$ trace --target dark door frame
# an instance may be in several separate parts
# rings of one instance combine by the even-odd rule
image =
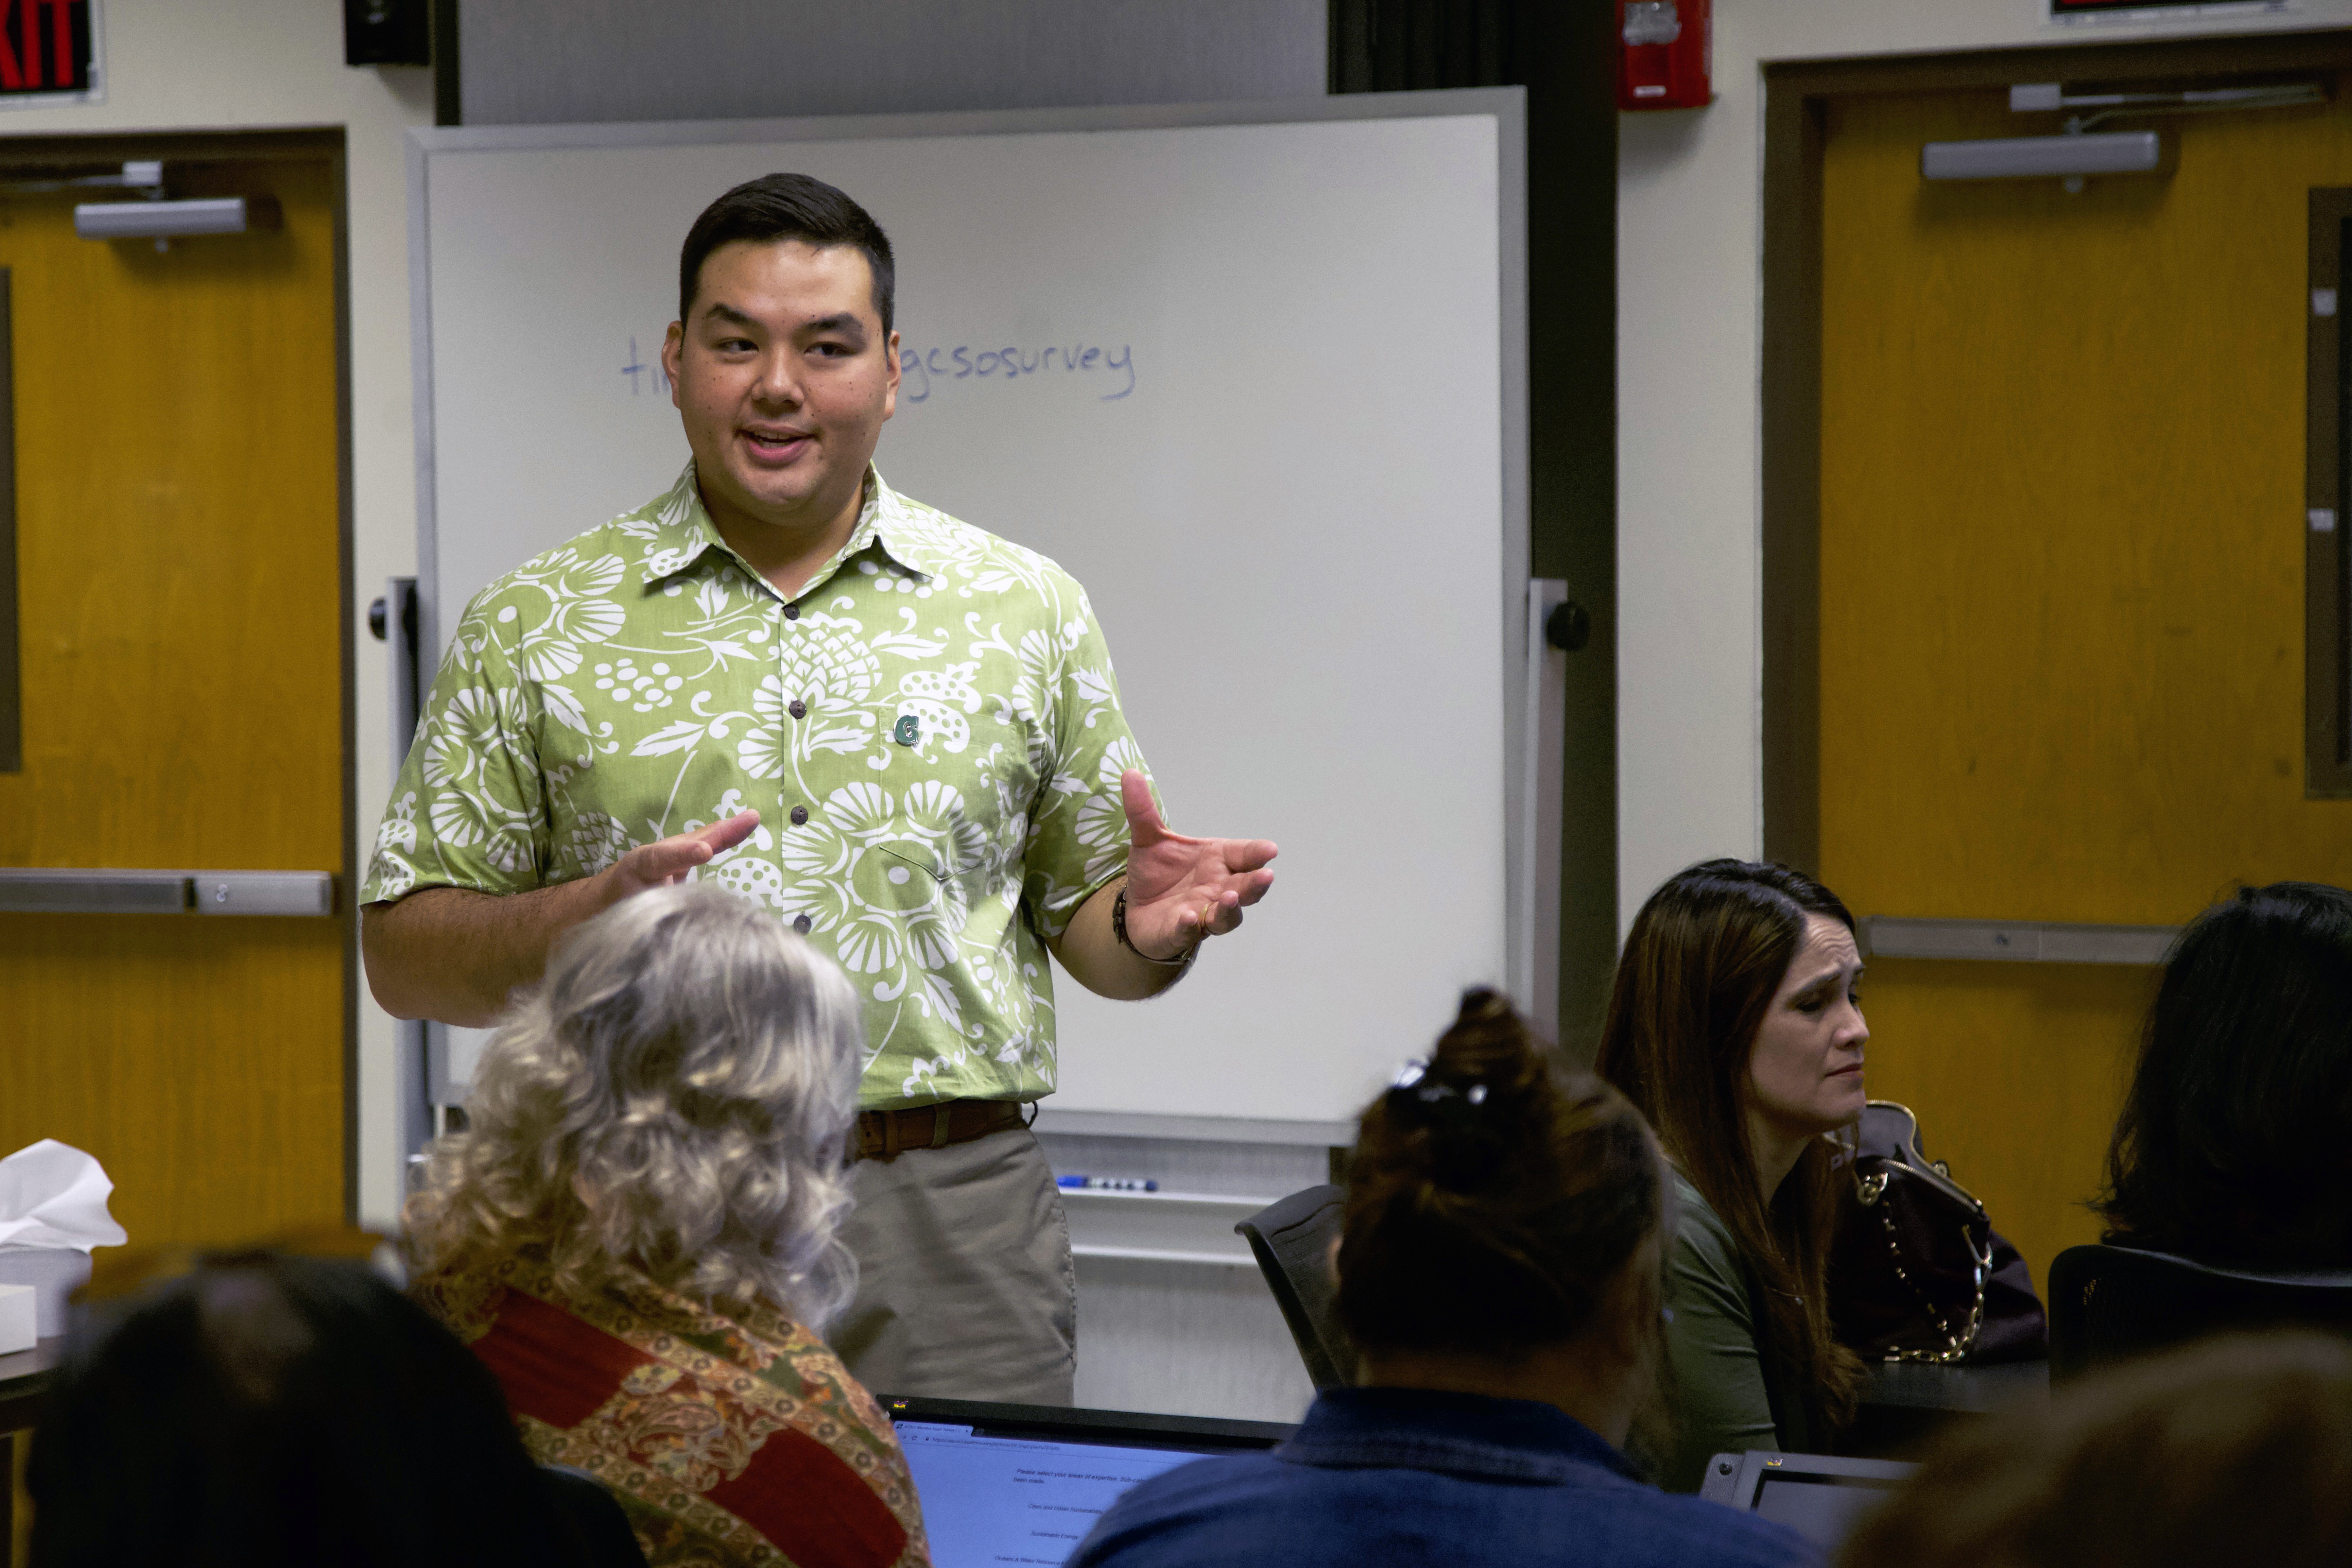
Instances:
[[[2347,280],[2345,233],[2352,225],[2352,185],[2312,188],[2308,193],[2309,269],[2315,301],[2307,323],[2305,491],[2309,519],[2305,553],[2305,798],[2352,798],[2352,647],[2347,647],[2347,623],[2352,623],[2352,579],[2347,579],[2344,526],[2347,431],[2343,403],[2347,345],[2340,306],[2323,315],[2316,303],[2319,289],[2333,291],[2341,301]]]
[[[359,1196],[359,981],[357,921],[352,858],[357,840],[356,698],[348,167],[345,131],[340,128],[0,137],[0,181],[58,168],[115,165],[128,161],[162,159],[168,164],[324,161],[330,171],[335,223],[333,268],[337,364],[339,631],[341,698],[341,847],[337,918],[344,929],[342,1031],[344,1211],[347,1222],[356,1223]]]
[[[1583,642],[1566,658],[1561,765],[1556,1004],[1559,1043],[1573,1058],[1589,1063],[1597,1047],[1617,959],[1616,395],[1616,235],[1619,114],[1615,103],[1617,7],[1528,0],[1328,0],[1328,88],[1332,94],[1508,85],[1527,88],[1526,203],[1529,545],[1531,575],[1566,580],[1570,601],[1588,614]]]
[[[1927,57],[1784,62],[1764,67],[1763,293],[1761,387],[1762,788],[1764,851],[1768,858],[1817,872],[1820,859],[1820,579],[1822,164],[1826,104],[1834,98],[1977,89],[2056,79],[2071,83],[2352,70],[2352,29],[2080,46],[2043,46]]]

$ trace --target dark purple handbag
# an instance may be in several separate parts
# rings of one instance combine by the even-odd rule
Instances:
[[[1925,1157],[1914,1113],[1896,1102],[1872,1100],[1858,1121],[1854,1144],[1838,1157],[1837,1167],[1847,1177],[1831,1261],[1829,1291],[1833,1333],[1865,1360],[1951,1363],[2034,1359],[2047,1354],[2046,1318],[2021,1256],[1992,1229],[1982,1205],[1950,1176],[1948,1165]]]

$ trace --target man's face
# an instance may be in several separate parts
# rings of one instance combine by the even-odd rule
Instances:
[[[862,252],[851,246],[817,247],[797,240],[727,243],[703,262],[688,320],[670,326],[662,354],[707,503],[721,527],[752,525],[821,528],[855,505],[882,426],[893,414],[899,376],[897,334],[884,335],[874,302],[869,268]]]

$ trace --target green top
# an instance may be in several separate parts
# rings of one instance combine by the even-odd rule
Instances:
[[[869,1109],[962,1097],[1032,1100],[1055,1089],[1054,990],[1042,939],[1059,935],[1078,906],[1125,868],[1129,842],[1118,777],[1145,764],[1124,721],[1108,649],[1080,585],[1050,560],[892,492],[871,469],[854,536],[790,605],[720,539],[699,497],[691,463],[667,494],[529,562],[478,594],[456,628],[378,835],[361,901],[392,900],[435,885],[506,895],[596,874],[627,849],[757,807],[761,827],[699,873],[772,909],[839,961],[866,999],[867,1054],[859,1100]]]
[[[1668,1270],[1668,1303],[1673,1318],[1665,1330],[1675,1448],[1657,1468],[1667,1490],[1696,1491],[1714,1453],[1781,1448],[1764,1361],[1759,1354],[1746,1269],[1728,1229],[1696,1187],[1677,1170],[1674,1174],[1678,1213],[1677,1234]]]

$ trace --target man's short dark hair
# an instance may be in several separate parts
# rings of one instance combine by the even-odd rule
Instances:
[[[817,247],[852,246],[861,251],[870,265],[872,296],[885,337],[893,330],[895,271],[891,243],[865,208],[839,189],[803,174],[775,173],[739,184],[718,198],[696,219],[684,243],[680,261],[680,322],[688,321],[703,263],[719,246],[739,241],[760,243],[797,240]]]

